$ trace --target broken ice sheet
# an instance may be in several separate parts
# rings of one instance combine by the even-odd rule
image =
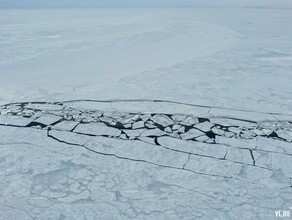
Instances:
[[[160,125],[164,127],[167,127],[174,124],[174,121],[166,115],[156,114],[158,115],[156,115],[151,118],[151,120]]]
[[[79,133],[91,135],[96,135],[96,136],[100,135],[111,136],[119,136],[121,133],[121,131],[115,128],[109,127],[104,124],[100,123],[89,123],[87,124],[79,124],[74,130],[74,132]]]
[[[40,123],[46,125],[51,125],[61,120],[62,119],[61,117],[49,114],[45,114],[41,116],[34,121],[35,122]]]
[[[194,138],[196,138],[200,136],[205,135],[205,133],[197,129],[193,129],[195,128],[191,129],[185,133],[181,134],[180,135],[183,140],[190,140]]]
[[[63,110],[37,112],[30,110],[29,114],[31,118],[15,116],[0,115],[0,120],[26,126],[28,124],[39,123],[50,124],[50,126],[45,126],[35,134],[42,134],[42,138],[51,144],[56,142],[56,146],[63,146],[61,155],[65,156],[63,152],[70,148],[68,161],[72,161],[75,158],[82,158],[82,161],[92,160],[89,164],[94,167],[99,166],[105,161],[109,162],[106,167],[111,171],[121,168],[123,173],[122,165],[127,164],[127,171],[142,167],[137,173],[143,172],[142,176],[147,175],[148,166],[153,166],[155,171],[162,172],[169,170],[177,175],[181,175],[181,179],[173,177],[178,181],[182,179],[184,184],[189,181],[196,185],[198,178],[208,178],[208,181],[198,188],[192,189],[203,195],[208,183],[212,180],[219,179],[216,184],[218,186],[222,185],[222,181],[228,185],[228,189],[233,186],[231,182],[236,180],[236,186],[249,184],[273,189],[286,188],[290,186],[291,174],[289,164],[291,159],[289,153],[289,124],[277,121],[273,121],[258,123],[247,123],[240,120],[229,120],[228,126],[225,119],[216,118],[216,123],[209,117],[201,118],[182,114],[178,115],[164,114],[122,113],[112,111],[100,113],[100,110],[93,110],[67,109]],[[90,200],[92,190],[86,188],[90,180],[70,180],[68,187],[71,193],[67,194],[66,184],[62,186],[65,191],[60,190],[58,180],[49,188],[43,191],[37,191],[37,188],[33,188],[33,192],[60,202],[74,202],[80,199]],[[97,187],[99,183],[93,181],[94,174],[89,179],[94,182],[93,186]],[[196,175],[196,177],[185,180],[189,175]],[[31,133],[37,127],[33,126],[30,129]],[[277,132],[279,136],[270,136]],[[106,175],[110,175],[110,171],[105,171]],[[46,148],[53,147],[46,143]],[[81,150],[81,155],[74,155]],[[1,138],[7,138],[2,133]],[[109,185],[116,185],[110,181]],[[67,170],[61,167],[62,172]],[[81,167],[84,162],[79,162]],[[9,127],[17,130],[17,127]],[[182,120],[185,125],[180,124]]]
[[[59,130],[70,131],[74,129],[79,123],[74,121],[63,121],[59,123],[57,123],[57,124],[53,126],[53,129]]]
[[[159,137],[157,140],[160,145],[174,150],[200,155],[205,156],[209,156],[219,158],[224,158],[225,155],[228,147],[224,145],[215,145],[203,143],[198,142],[181,140],[171,137]]]
[[[21,126],[25,126],[31,123],[34,119],[32,118],[26,118],[19,116],[0,115],[0,124],[6,125]]]

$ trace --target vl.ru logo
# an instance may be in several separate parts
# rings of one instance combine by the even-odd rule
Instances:
[[[279,218],[288,218],[292,215],[291,214],[292,207],[288,208],[291,210],[275,210],[275,216]]]

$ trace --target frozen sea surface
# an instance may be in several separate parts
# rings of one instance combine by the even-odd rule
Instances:
[[[66,9],[0,10],[0,219],[180,219],[275,219],[277,210],[288,210],[292,203],[292,9],[214,8],[193,8],[189,9]]]
[[[4,103],[13,101],[40,100],[54,101],[67,99],[86,98],[100,99],[141,98],[177,100],[193,103],[253,110],[275,111],[285,113],[292,113],[291,87],[292,81],[291,67],[292,63],[292,10],[252,9],[198,9],[130,9],[34,10],[1,10],[0,15],[0,65],[1,83],[0,100]]]

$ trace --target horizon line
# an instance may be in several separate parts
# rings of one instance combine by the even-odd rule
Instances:
[[[120,9],[118,8],[124,9],[122,8],[127,9],[127,8],[132,9],[136,9],[134,8],[140,9],[144,9],[142,8],[149,9],[147,8],[152,9],[158,8],[157,9],[169,8],[173,9],[178,8],[234,8],[261,9],[292,9],[292,7],[291,6],[287,7],[283,6],[224,6],[220,5],[214,6],[205,6],[201,5],[195,6],[190,6],[184,5],[186,6],[115,6],[65,6],[48,6],[44,7],[40,6],[22,6],[4,7],[0,6],[0,9],[100,9]]]

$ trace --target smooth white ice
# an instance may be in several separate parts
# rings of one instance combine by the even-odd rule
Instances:
[[[82,98],[107,99],[128,99],[143,98],[177,100],[199,104],[230,107],[241,109],[288,113],[292,113],[292,76],[291,72],[292,58],[292,12],[287,9],[193,8],[195,9],[61,9],[39,10],[0,10],[0,24],[0,103],[23,100],[58,100]]]

